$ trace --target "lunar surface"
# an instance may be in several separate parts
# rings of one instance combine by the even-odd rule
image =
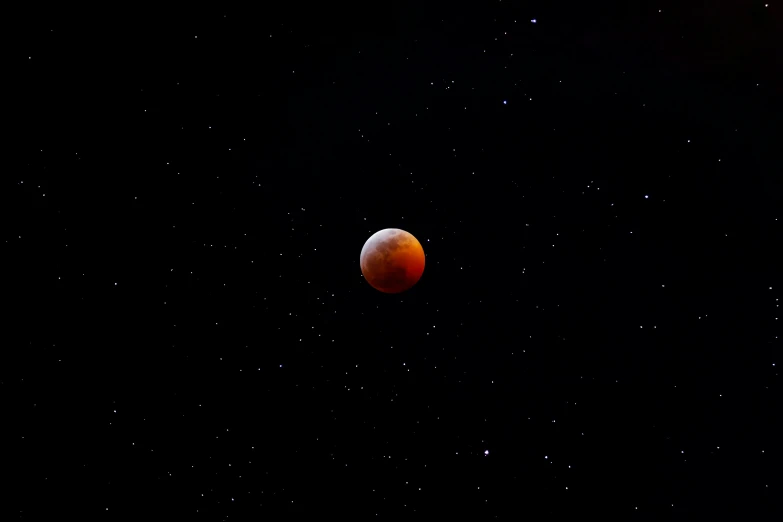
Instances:
[[[412,234],[400,229],[389,228],[377,232],[370,237],[363,246],[360,257],[360,265],[363,276],[373,288],[385,293],[398,293],[407,290],[417,283],[423,274],[425,263],[425,257],[423,249],[419,242]]]

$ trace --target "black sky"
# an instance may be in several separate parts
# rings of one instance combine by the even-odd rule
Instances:
[[[10,104],[24,112],[9,143],[23,159],[4,176],[7,341],[0,362],[0,403],[5,413],[7,498],[2,503],[11,520],[49,520],[54,513],[90,520],[142,515],[221,520],[331,516],[394,520],[462,514],[474,520],[591,516],[627,520],[701,520],[719,515],[766,521],[780,511],[780,365],[781,55],[781,4],[754,2],[662,2],[568,6],[558,3],[475,2],[472,6],[317,7],[301,4],[241,11],[215,6],[166,11],[132,8],[39,10],[20,17]],[[418,237],[428,257],[423,278],[404,295],[379,294],[362,279],[357,258],[366,238],[382,228],[403,228]]]

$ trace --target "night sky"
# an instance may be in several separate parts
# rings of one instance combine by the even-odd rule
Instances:
[[[20,35],[11,59],[22,71],[7,75],[7,108],[24,116],[6,128],[13,157],[3,174],[4,337],[0,368],[3,447],[2,520],[50,520],[56,515],[82,520],[310,520],[314,517],[393,521],[462,515],[470,520],[616,519],[623,520],[772,520],[781,512],[781,341],[783,166],[781,123],[783,5],[778,1],[716,2],[530,3],[492,1],[444,7],[425,2],[333,7],[288,3],[284,7],[149,9],[35,9],[8,21]],[[366,239],[382,228],[402,228],[418,238],[427,256],[423,277],[412,289],[396,295],[376,291],[362,276],[358,257]]]

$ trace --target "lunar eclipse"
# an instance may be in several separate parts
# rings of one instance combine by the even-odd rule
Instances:
[[[390,228],[378,231],[368,239],[361,250],[360,265],[363,276],[372,287],[384,293],[399,293],[407,290],[416,284],[423,274],[425,263],[425,257],[423,249],[418,240],[410,233],[400,229]]]

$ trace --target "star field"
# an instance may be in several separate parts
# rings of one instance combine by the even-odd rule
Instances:
[[[377,520],[461,515],[474,520],[558,519],[577,515],[632,520],[773,519],[781,511],[780,337],[781,259],[780,50],[781,5],[762,2],[691,6],[678,2],[644,2],[630,6],[501,2],[474,3],[470,8],[400,4],[393,8],[305,7],[114,12],[84,10],[28,12],[14,60],[22,70],[10,78],[25,118],[11,127],[21,161],[4,176],[4,256],[9,265],[0,383],[6,440],[4,520],[49,520],[54,513],[101,521],[137,516],[216,520],[324,516]],[[417,237],[427,257],[423,277],[401,295],[377,292],[362,277],[358,256],[366,239],[383,228],[402,228]]]

